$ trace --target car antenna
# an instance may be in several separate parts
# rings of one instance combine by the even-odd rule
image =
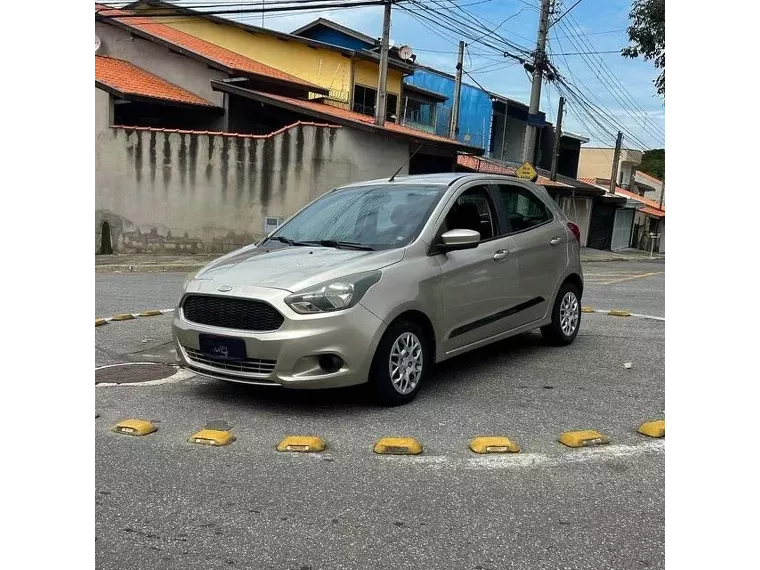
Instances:
[[[423,145],[419,145],[417,149],[410,156],[408,160],[403,163],[402,164],[394,173],[389,179],[388,182],[393,182],[394,179],[399,173],[403,168],[404,166],[408,164],[411,160],[421,149]]]

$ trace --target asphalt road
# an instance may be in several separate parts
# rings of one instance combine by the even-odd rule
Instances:
[[[571,347],[548,348],[533,334],[502,342],[440,365],[415,402],[392,410],[373,406],[360,388],[306,393],[222,384],[192,376],[156,386],[96,387],[96,562],[98,568],[270,568],[274,569],[369,568],[450,568],[455,569],[548,568],[664,568],[664,440],[652,440],[634,432],[642,421],[664,417],[664,322],[584,313],[581,333]],[[623,308],[638,313],[664,317],[664,263],[592,263],[584,268],[587,283],[583,303],[599,309]],[[108,324],[96,329],[96,363],[173,359],[169,342],[169,315]],[[103,274],[96,277],[98,317],[119,312],[172,307],[184,275],[160,274]],[[377,438],[395,435],[417,436],[426,451],[417,457],[385,457],[371,453]],[[478,435],[507,435],[519,443],[522,453],[506,456],[477,456],[467,449],[468,440]],[[228,422],[237,440],[228,447],[212,448],[186,443],[190,435],[210,422]],[[273,448],[287,434],[316,434],[327,440],[327,450],[320,454],[279,454]],[[561,432],[573,429],[596,429],[611,437],[611,445],[574,451],[556,442]],[[156,433],[138,438],[112,434],[107,428],[125,417],[150,418],[159,428]]]

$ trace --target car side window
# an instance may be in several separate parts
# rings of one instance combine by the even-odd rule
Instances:
[[[499,185],[498,188],[512,232],[520,232],[542,224],[550,220],[552,216],[545,204],[536,196],[528,190],[519,186],[503,185]]]
[[[481,241],[493,238],[496,232],[494,209],[487,189],[481,185],[469,189],[459,196],[450,209],[442,225],[440,234],[455,229],[467,229],[477,231],[481,234]]]

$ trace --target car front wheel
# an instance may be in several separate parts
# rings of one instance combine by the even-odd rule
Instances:
[[[547,342],[554,345],[566,345],[572,343],[577,335],[581,324],[581,315],[580,294],[577,287],[571,283],[565,283],[560,290],[556,298],[552,312],[552,323],[540,329]]]
[[[369,384],[377,400],[384,405],[393,406],[407,403],[415,398],[424,379],[433,365],[430,346],[423,328],[413,321],[401,320],[392,324],[385,333],[376,350],[370,371]]]

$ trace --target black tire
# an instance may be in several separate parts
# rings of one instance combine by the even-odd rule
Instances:
[[[430,341],[423,327],[411,320],[402,319],[391,324],[383,336],[375,352],[372,363],[369,376],[369,387],[376,401],[384,406],[396,406],[405,404],[412,401],[417,395],[421,386],[432,370],[434,362]],[[420,348],[422,369],[417,376],[417,382],[408,392],[404,393],[396,388],[391,377],[390,363],[391,353],[397,341],[409,333],[419,342]],[[413,343],[413,338],[405,337]]]
[[[547,343],[557,346],[569,345],[575,340],[581,325],[581,296],[577,286],[571,283],[564,283],[557,295],[552,311],[552,323],[541,328],[541,332]],[[561,324],[561,313],[563,300],[568,293],[574,294],[577,305],[577,324],[570,334],[567,335]]]

